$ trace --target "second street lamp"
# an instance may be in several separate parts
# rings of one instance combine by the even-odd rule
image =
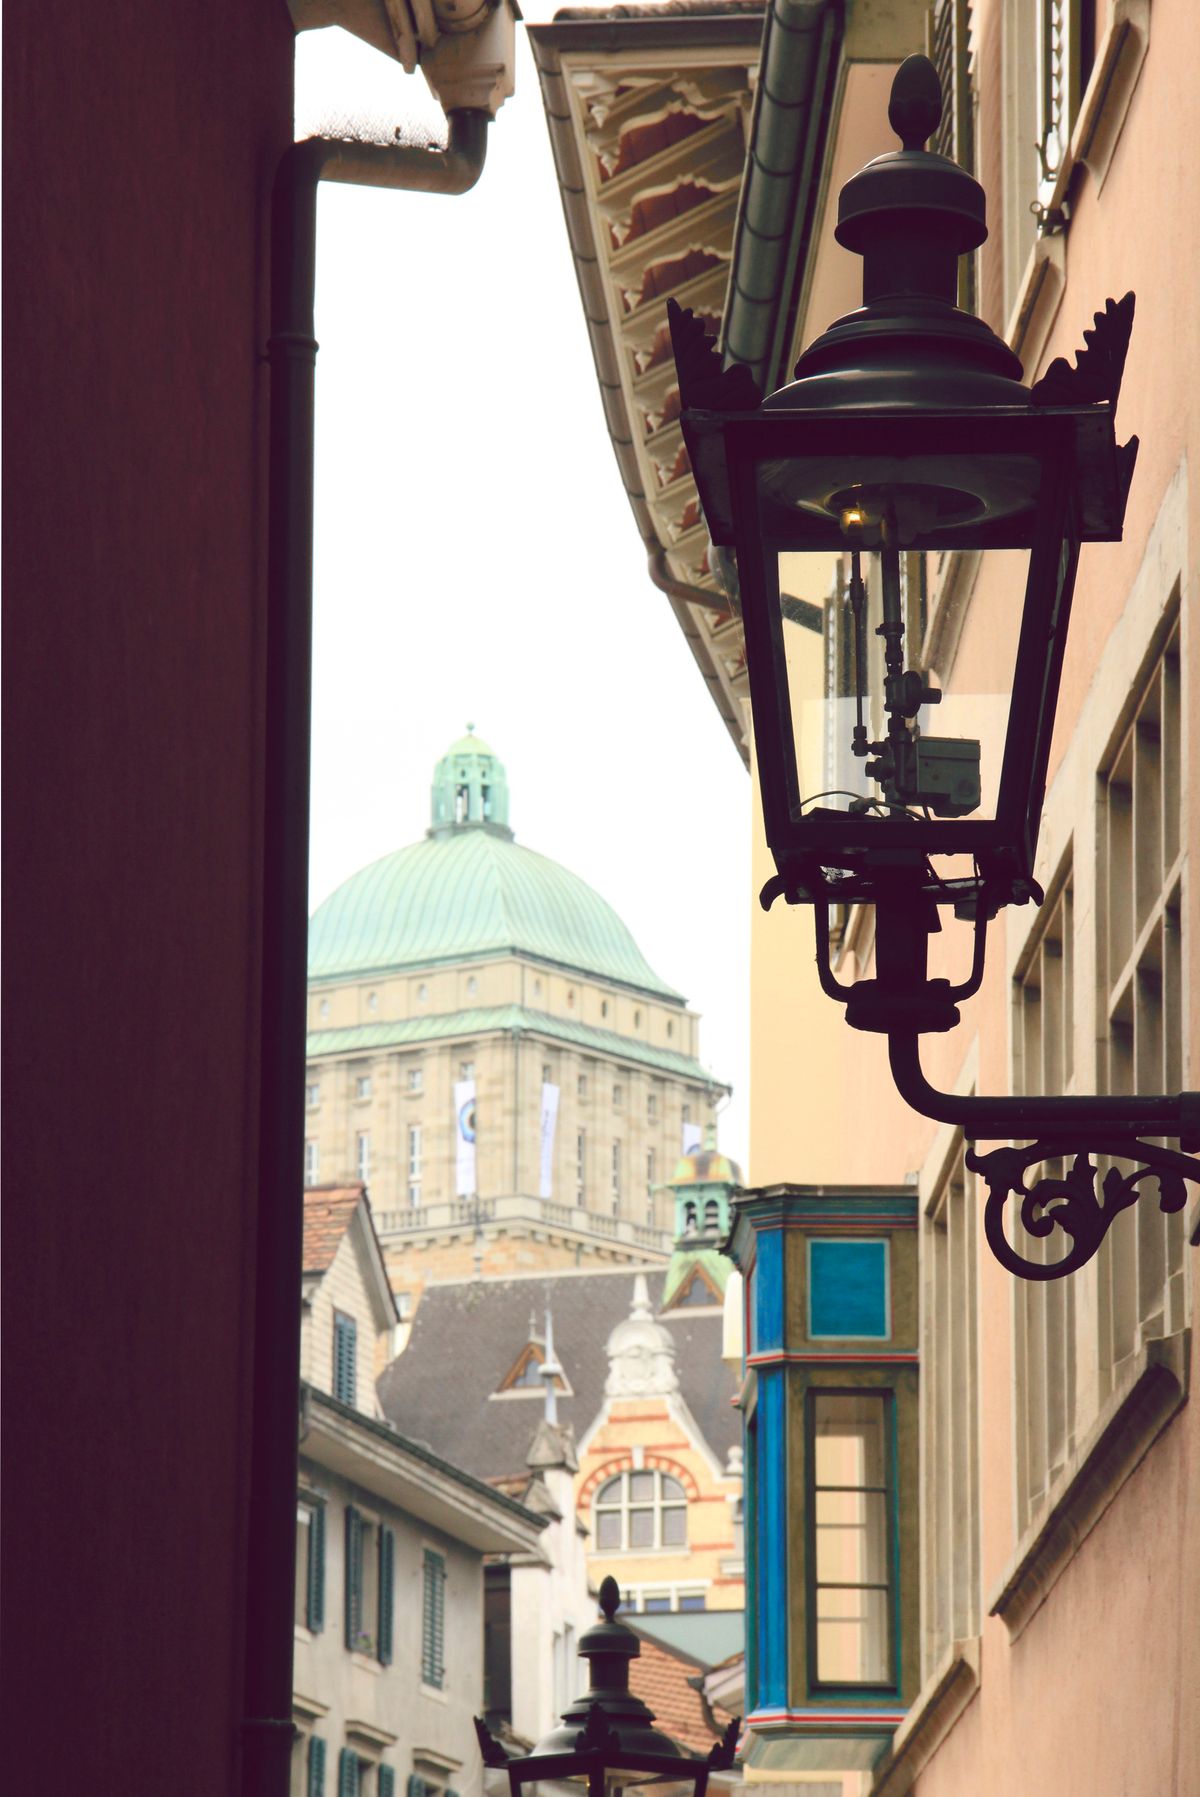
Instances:
[[[654,1725],[653,1713],[629,1688],[630,1661],[641,1653],[638,1638],[626,1624],[614,1620],[621,1596],[615,1579],[605,1576],[599,1595],[603,1619],[582,1636],[578,1652],[591,1668],[588,1689],[567,1708],[557,1726],[526,1755],[510,1757],[479,1718],[475,1724],[485,1765],[507,1771],[511,1797],[520,1797],[526,1784],[565,1781],[581,1785],[590,1797],[613,1797],[630,1786],[651,1786],[665,1797],[705,1797],[710,1773],[727,1770],[733,1766],[740,1720],[735,1719],[707,1756],[688,1755]]]
[[[1003,905],[1042,900],[1033,869],[1080,544],[1119,540],[1138,442],[1116,443],[1115,412],[1134,309],[1133,294],[1105,306],[1072,366],[1060,359],[1029,389],[1016,356],[985,323],[956,306],[958,259],[986,238],[984,190],[958,165],[922,147],[938,126],[943,101],[933,64],[913,55],[897,71],[888,114],[902,147],[871,162],[841,189],[836,238],[863,258],[863,306],[832,324],[798,359],[794,381],[762,400],[744,368],[722,370],[715,346],[691,314],[669,306],[686,444],[715,552],[741,609],[765,830],[777,871],[762,897],[815,906],[820,982],[854,1027],[887,1034],[895,1083],[911,1105],[976,1139],[1037,1138],[1031,1149],[1002,1148],[972,1159],[992,1187],[985,1219],[991,1249],[1010,1270],[1035,1278],[1061,1277],[1091,1258],[1112,1220],[1154,1175],[1163,1209],[1178,1210],[1200,1163],[1137,1138],[1171,1136],[1200,1145],[1199,1097],[964,1099],[934,1091],[919,1068],[918,1035],[951,1029],[983,978],[987,923]],[[986,657],[956,670],[955,694],[943,696],[920,665],[924,567],[929,556],[956,561],[1021,557],[1027,565],[1020,616],[997,607],[998,628]],[[876,906],[876,977],[843,987],[834,977],[829,954],[829,904],[866,903]],[[972,969],[959,984],[927,976],[927,950],[942,905],[975,922]],[[1073,1246],[1058,1262],[1026,1261],[1007,1242],[1002,1212],[1010,1194],[1022,1196],[1022,1223],[1036,1237],[1062,1226]],[[1026,1169],[1065,1154],[1076,1159],[1067,1178],[1025,1184]],[[1131,1174],[1109,1169],[1098,1195],[1092,1154],[1139,1160]],[[835,559],[843,582],[832,605],[823,603]]]

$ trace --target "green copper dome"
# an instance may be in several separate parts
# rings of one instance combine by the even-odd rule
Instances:
[[[618,915],[590,886],[562,866],[514,842],[508,824],[508,796],[504,767],[486,745],[470,734],[453,745],[434,770],[431,829],[424,840],[384,856],[345,881],[312,914],[309,931],[309,979],[341,978],[507,953],[520,953],[581,974],[591,974],[657,996],[678,1000],[681,996],[655,975]]]

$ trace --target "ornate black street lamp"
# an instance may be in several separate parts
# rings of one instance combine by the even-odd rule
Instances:
[[[1016,356],[984,323],[956,306],[958,258],[986,238],[984,190],[962,168],[923,147],[942,116],[938,74],[925,56],[911,56],[896,73],[888,116],[903,146],[870,162],[841,189],[836,239],[863,257],[863,307],[838,320],[799,357],[793,381],[763,400],[745,368],[725,369],[699,321],[669,302],[685,440],[714,549],[742,618],[766,836],[778,871],[761,898],[814,905],[820,982],[854,1027],[887,1034],[896,1087],[913,1107],[978,1139],[1038,1139],[969,1158],[991,1187],[984,1223],[992,1250],[1010,1271],[1045,1280],[1077,1270],[1153,1173],[1164,1211],[1179,1210],[1200,1162],[1137,1138],[1175,1137],[1200,1147],[1200,1096],[966,1099],[934,1091],[920,1070],[918,1035],[952,1028],[983,977],[987,922],[1005,905],[1043,899],[1032,874],[1080,543],[1119,540],[1138,441],[1117,445],[1113,421],[1135,305],[1132,293],[1098,313],[1073,366],[1060,359],[1029,389]],[[1028,558],[1024,605],[1018,619],[998,611],[997,639],[975,661],[973,698],[944,700],[918,665],[924,556],[962,564],[980,555]],[[876,907],[876,978],[846,986],[834,979],[829,952],[829,904],[859,902]],[[927,977],[927,947],[943,904],[975,922],[973,965],[961,984]],[[1072,1249],[1051,1265],[1022,1259],[1005,1240],[1004,1204],[1019,1192],[1023,1226],[1036,1237],[1064,1228]],[[815,556],[838,558],[845,585],[828,606],[805,591]],[[1064,1155],[1074,1159],[1066,1178],[1025,1183],[1029,1168]],[[1132,1173],[1109,1169],[1097,1196],[1093,1154],[1141,1163]],[[957,715],[962,735],[930,731],[932,707]]]
[[[526,1756],[510,1757],[480,1718],[474,1722],[485,1766],[507,1770],[511,1797],[521,1797],[522,1787],[536,1781],[570,1781],[585,1786],[589,1797],[609,1797],[629,1786],[650,1786],[670,1797],[705,1797],[709,1774],[733,1766],[740,1719],[731,1722],[722,1741],[705,1756],[690,1756],[655,1727],[652,1712],[628,1689],[629,1661],[640,1654],[640,1643],[632,1630],[614,1618],[620,1600],[617,1582],[609,1575],[600,1586],[600,1604],[604,1619],[581,1637],[578,1654],[590,1663],[589,1688],[565,1710],[561,1722]]]

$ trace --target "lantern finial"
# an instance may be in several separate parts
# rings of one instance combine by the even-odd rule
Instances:
[[[611,1623],[620,1603],[620,1592],[616,1579],[611,1575],[606,1575],[601,1584],[599,1596],[599,1602],[601,1610],[605,1617],[606,1622]]]
[[[898,69],[893,81],[888,111],[889,122],[906,151],[921,150],[940,125],[943,109],[943,99],[940,81],[934,64],[925,55],[915,54],[905,59]]]

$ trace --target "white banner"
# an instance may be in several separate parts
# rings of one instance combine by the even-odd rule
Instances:
[[[473,1078],[454,1082],[454,1097],[456,1120],[456,1196],[474,1196],[476,1191],[476,1084]]]
[[[560,1087],[544,1082],[541,1091],[540,1149],[540,1172],[539,1195],[545,1199],[553,1196],[553,1160]]]
[[[684,1123],[682,1127],[682,1154],[687,1155],[700,1149],[702,1137],[700,1124]]]

